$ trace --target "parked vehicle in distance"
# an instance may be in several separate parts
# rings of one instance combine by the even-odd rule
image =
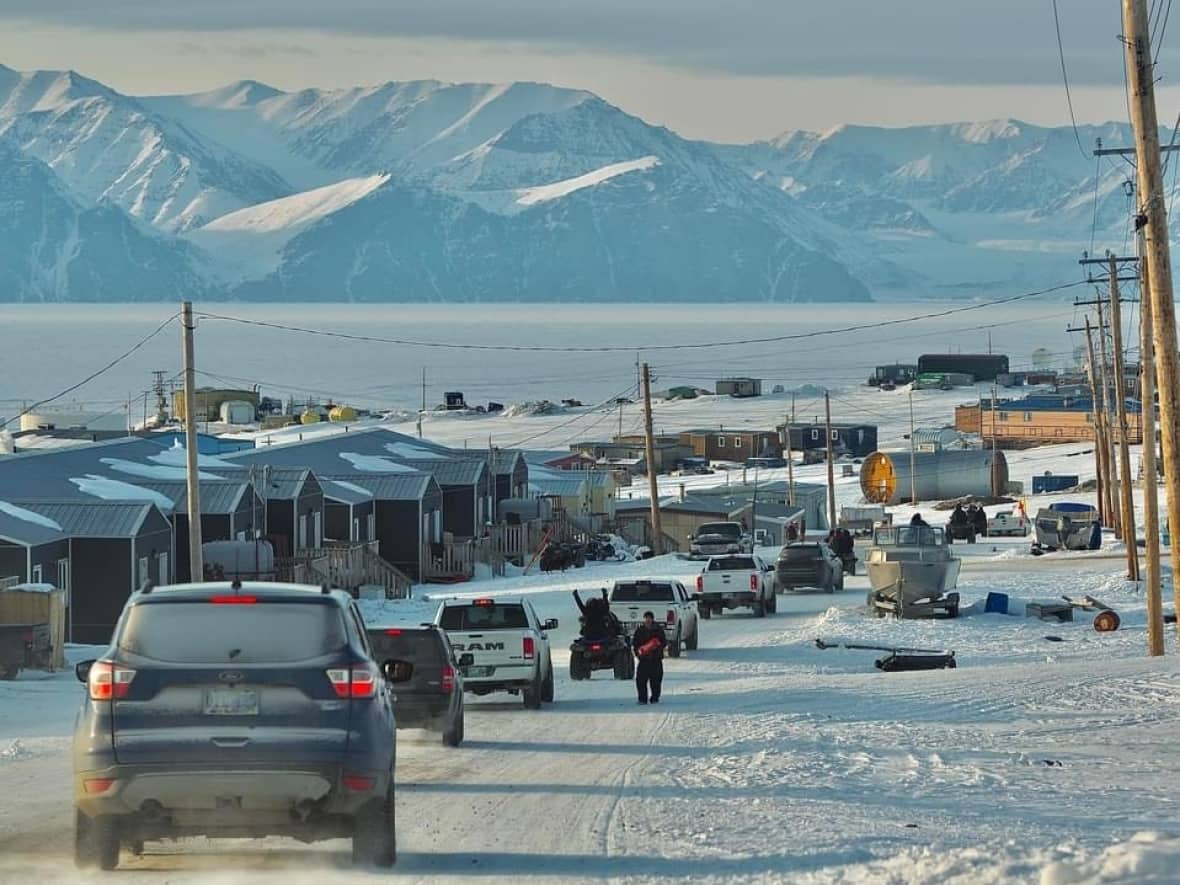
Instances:
[[[408,670],[403,669],[404,679],[394,688],[396,721],[397,728],[422,728],[439,733],[445,746],[460,746],[464,737],[464,716],[462,666],[473,664],[474,658],[469,652],[457,657],[442,629],[431,623],[417,626],[369,627],[367,633],[374,657],[383,670],[390,669],[391,664],[400,663],[408,665]]]
[[[697,578],[694,597],[700,617],[707,619],[715,612],[719,614],[724,610],[745,607],[749,607],[757,618],[777,610],[774,565],[768,564],[759,556],[752,554],[733,554],[712,557]]]
[[[15,680],[22,669],[49,669],[52,663],[53,653],[50,628],[48,624],[0,624],[0,680]]]
[[[80,868],[115,869],[123,846],[139,853],[145,841],[196,836],[241,837],[289,836],[305,841],[351,837],[353,864],[389,867],[396,859],[394,811],[395,718],[390,687],[374,660],[359,611],[347,593],[307,586],[265,582],[213,582],[146,589],[129,597],[109,646],[100,659],[81,662],[75,672],[87,689],[74,734],[75,861]]]
[[[844,589],[844,572],[842,560],[824,542],[796,542],[783,546],[775,565],[778,590],[790,592],[800,589],[814,589],[832,592]]]
[[[1031,531],[1030,520],[1012,510],[998,512],[988,520],[988,536],[1011,536],[1024,537],[1029,535]]]
[[[642,623],[644,611],[651,610],[658,621],[662,621],[668,641],[667,651],[670,657],[679,657],[682,647],[690,651],[698,648],[698,615],[697,608],[682,583],[673,580],[640,579],[615,582],[609,595],[609,600],[629,636]]]
[[[701,558],[730,553],[751,553],[753,549],[753,538],[739,522],[713,522],[702,524],[690,538],[690,555]]]
[[[779,456],[759,456],[746,459],[745,464],[746,468],[777,469],[785,468],[787,464],[786,458]]]
[[[841,508],[840,515],[837,523],[837,527],[846,529],[855,536],[871,536],[875,526],[879,524],[891,524],[892,516],[886,512],[885,507],[880,505],[868,506],[845,506]]]
[[[463,668],[464,690],[482,696],[495,692],[519,693],[526,709],[539,709],[543,702],[552,702],[554,695],[554,680],[548,631],[559,627],[556,618],[541,622],[529,600],[519,597],[451,599],[442,601],[434,622],[446,632],[452,647],[458,654],[471,653],[473,662]]]

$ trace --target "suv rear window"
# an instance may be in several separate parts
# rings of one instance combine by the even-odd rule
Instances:
[[[381,660],[387,657],[409,661],[416,664],[435,663],[445,663],[446,656],[441,637],[436,631],[420,629],[371,628],[367,632],[376,657]]]
[[[709,561],[708,567],[707,571],[726,571],[757,570],[754,560],[750,557],[729,556],[727,557],[715,557]]]
[[[248,605],[219,605],[201,601],[177,603],[140,604],[131,608],[118,640],[120,650],[137,656],[175,663],[287,663],[323,656],[340,650],[346,645],[346,633],[340,610],[334,605],[279,602]]]
[[[444,630],[452,631],[508,629],[527,629],[529,625],[527,616],[522,605],[512,604],[474,605],[466,606],[444,606],[440,619],[440,625]]]
[[[673,588],[670,583],[649,583],[627,582],[629,583],[616,583],[610,595],[611,602],[632,602],[669,601],[675,598]]]
[[[779,561],[788,562],[800,562],[817,560],[822,558],[821,552],[818,545],[801,545],[784,547],[780,554]]]
[[[697,532],[698,537],[706,535],[720,535],[729,538],[736,539],[740,539],[742,534],[741,526],[734,523],[707,523],[700,526]]]

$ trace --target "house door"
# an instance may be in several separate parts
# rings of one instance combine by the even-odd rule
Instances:
[[[306,549],[308,545],[308,522],[306,513],[298,516],[297,545],[297,549]]]
[[[157,558],[157,577],[158,583],[163,584],[171,583],[172,579],[170,571],[170,554],[167,552],[160,552]]]
[[[323,530],[322,529],[322,520],[323,516],[322,511],[316,511],[312,514],[313,520],[313,546],[319,549],[322,545]]]

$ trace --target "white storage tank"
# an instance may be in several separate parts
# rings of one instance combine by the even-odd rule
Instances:
[[[234,400],[221,403],[220,408],[221,422],[234,425],[249,424],[254,422],[256,418],[255,406],[247,401]]]
[[[996,487],[1002,495],[1010,480],[1004,452],[987,450],[945,450],[915,453],[916,482],[911,483],[911,451],[874,452],[864,460],[860,474],[861,489],[867,502],[889,505],[910,501],[912,485],[919,501],[944,500],[969,495],[986,496],[992,494],[994,469]]]

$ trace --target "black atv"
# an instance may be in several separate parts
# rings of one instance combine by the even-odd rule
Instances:
[[[627,636],[623,635],[603,638],[578,637],[571,643],[569,669],[571,680],[588,680],[594,670],[613,670],[614,678],[620,680],[628,680],[634,678],[634,661]]]

